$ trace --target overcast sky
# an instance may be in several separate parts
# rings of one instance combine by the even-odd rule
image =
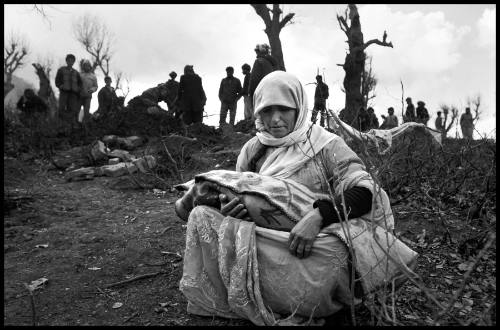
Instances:
[[[31,51],[28,64],[47,56],[54,58],[53,80],[57,67],[63,65],[66,53],[73,53],[78,58],[90,58],[73,37],[72,23],[85,13],[100,16],[115,35],[114,55],[111,61],[111,70],[123,71],[131,80],[129,99],[168,79],[168,73],[173,70],[180,76],[186,64],[191,64],[202,79],[208,100],[205,109],[209,115],[218,114],[220,105],[217,95],[220,81],[225,75],[225,66],[235,67],[235,76],[243,80],[240,67],[244,62],[253,65],[255,57],[254,46],[258,43],[268,42],[263,22],[250,5],[93,5],[44,5],[48,20],[33,10],[33,5],[4,5],[4,37],[12,31],[22,34],[28,40]],[[381,39],[385,29],[394,48],[371,45],[366,52],[373,57],[373,71],[378,79],[373,106],[377,115],[386,114],[388,106],[393,106],[401,118],[401,79],[404,85],[404,95],[425,102],[431,116],[429,126],[434,128],[435,114],[441,104],[454,104],[463,112],[467,98],[480,94],[482,115],[477,127],[480,133],[496,137],[496,5],[367,5],[358,6],[365,41],[375,38]],[[347,47],[345,34],[339,29],[335,14],[342,14],[347,5],[284,5],[284,13],[295,12],[294,24],[288,25],[280,33],[287,71],[297,76],[306,87],[309,97],[309,109],[313,104],[314,85],[305,85],[314,82],[318,67],[330,89],[329,107],[337,112],[344,106],[345,97],[341,90],[344,72],[337,64],[344,62]],[[37,78],[31,65],[27,65],[15,74],[39,86]],[[208,125],[218,125],[218,115],[203,119]],[[238,104],[237,120],[243,119],[243,99]],[[91,112],[96,111],[97,103],[94,96]],[[98,75],[99,88],[103,86],[102,76]],[[449,134],[455,137],[455,128]]]

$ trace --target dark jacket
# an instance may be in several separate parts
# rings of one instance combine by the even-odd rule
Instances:
[[[249,89],[250,77],[250,73],[247,73],[245,76],[243,85],[241,94],[242,96],[246,96],[249,95]]]
[[[405,116],[406,117],[405,120],[406,122],[411,121],[415,121],[415,108],[413,104],[409,104],[406,109]]]
[[[69,92],[79,93],[81,89],[82,85],[82,81],[79,73],[75,69],[67,67],[68,66],[63,66],[58,69],[55,79],[55,85],[60,91]]]
[[[250,76],[249,89],[249,94],[252,98],[256,88],[262,79],[268,74],[278,69],[278,62],[270,55],[263,55],[265,56],[258,55],[253,65]]]
[[[441,117],[437,117],[435,120],[435,126],[437,130],[443,130],[445,129],[443,121],[443,118]]]
[[[165,83],[165,87],[167,92],[167,99],[168,103],[174,102],[177,97],[179,89],[179,82],[176,81],[172,79],[170,79]]]
[[[423,106],[418,106],[416,110],[416,116],[417,122],[426,124],[427,123],[429,119],[429,115],[427,109]]]
[[[241,83],[239,79],[233,76],[234,77],[227,77],[222,79],[221,82],[218,95],[221,102],[226,103],[234,103],[239,99],[242,88]]]
[[[367,130],[372,129],[378,129],[379,127],[379,122],[377,117],[375,113],[373,113],[367,112],[368,121]]]
[[[178,99],[182,101],[187,99],[191,99],[199,101],[203,104],[206,102],[206,96],[202,84],[202,79],[196,74],[183,74],[180,78],[178,94]]]
[[[315,100],[324,100],[328,99],[329,95],[329,89],[327,85],[323,82],[319,83],[318,83],[315,90],[315,94],[314,96]]]
[[[98,111],[102,113],[106,113],[112,111],[112,110],[117,103],[117,96],[115,91],[113,87],[109,86],[111,87],[104,86],[98,93],[98,105],[99,103]]]
[[[36,95],[32,95],[34,96],[28,98],[24,96],[22,96],[19,100],[17,104],[17,108],[25,114],[28,115],[36,113],[40,113],[47,112],[47,105],[44,101],[43,99]]]

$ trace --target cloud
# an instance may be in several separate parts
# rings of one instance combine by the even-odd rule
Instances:
[[[494,9],[485,9],[481,17],[477,22],[476,27],[478,31],[477,43],[482,47],[489,48],[491,57],[495,57],[496,51],[496,8]]]

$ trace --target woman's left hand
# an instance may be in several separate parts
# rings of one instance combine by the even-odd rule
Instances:
[[[321,231],[322,217],[320,213],[319,214],[319,209],[315,208],[304,216],[292,229],[290,233],[288,242],[289,246],[290,253],[300,258],[305,258],[310,255],[312,250],[312,246],[317,235]]]

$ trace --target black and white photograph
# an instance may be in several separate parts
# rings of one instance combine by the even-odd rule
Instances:
[[[4,4],[4,127],[3,132],[4,224],[4,326],[496,326],[496,4]]]

